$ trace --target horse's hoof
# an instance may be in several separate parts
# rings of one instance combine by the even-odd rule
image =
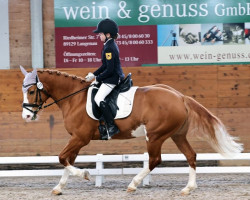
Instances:
[[[181,195],[184,196],[186,196],[190,194],[189,192],[185,191],[181,191]]]
[[[127,190],[128,193],[131,193],[136,191],[136,189],[134,188],[128,187]]]
[[[84,173],[84,179],[85,179],[89,181],[90,181],[90,175],[89,171],[85,170]]]
[[[191,187],[185,187],[185,188],[181,190],[181,195],[184,196],[189,195],[191,191],[195,190],[197,187],[197,185],[195,185]]]
[[[52,195],[62,195],[62,192],[57,190],[52,190]]]

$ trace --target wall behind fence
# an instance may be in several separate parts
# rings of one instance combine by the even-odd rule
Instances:
[[[249,121],[250,117],[250,65],[228,66],[219,66],[213,66],[167,67],[130,67],[124,69],[125,73],[132,72],[132,77],[135,85],[141,86],[160,83],[167,84],[187,95],[191,96],[200,102],[216,115],[222,119],[231,134],[235,136],[239,136],[245,147],[245,152],[250,152],[250,134],[249,136],[250,125]],[[56,105],[43,111],[38,122],[31,123],[27,123],[22,120],[21,115],[22,94],[21,88],[23,76],[19,70],[0,70],[0,156],[19,155],[57,155],[67,143],[69,137],[64,128],[62,116]],[[146,151],[145,138],[137,138],[139,139],[112,141],[93,141],[81,150],[80,154],[95,154],[99,153],[110,154],[143,153]],[[214,152],[205,141],[200,140],[189,135],[188,137],[196,151],[200,153],[209,152]],[[180,153],[170,138],[163,146],[163,153]],[[63,69],[63,71],[83,77],[90,71],[95,70],[91,68],[89,69]]]

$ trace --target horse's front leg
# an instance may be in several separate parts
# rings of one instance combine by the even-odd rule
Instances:
[[[52,193],[53,194],[57,195],[61,195],[62,194],[62,190],[64,186],[65,186],[70,174],[69,170],[66,168],[64,168],[63,174],[60,180],[58,185],[53,188]]]
[[[136,191],[136,190],[138,186],[142,181],[157,165],[161,163],[161,151],[162,141],[150,142],[147,141],[147,145],[149,156],[149,165],[148,167],[143,169],[140,173],[133,178],[127,189],[127,192],[132,192]]]
[[[71,139],[67,145],[60,154],[59,157],[60,163],[64,165],[65,166],[63,174],[60,180],[58,185],[53,188],[52,194],[58,195],[62,194],[62,190],[64,186],[65,186],[70,174],[81,177],[87,180],[90,180],[90,175],[88,171],[79,169],[73,166],[75,160],[77,156],[79,151],[82,147],[86,145],[84,142],[80,141],[78,137],[74,138],[71,138]]]

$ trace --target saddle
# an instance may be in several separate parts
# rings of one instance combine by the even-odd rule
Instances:
[[[119,108],[117,104],[118,95],[121,93],[127,92],[133,85],[133,82],[131,78],[132,73],[129,73],[126,78],[121,81],[112,91],[105,99],[105,101],[109,106],[111,110],[111,112],[114,118],[115,118],[116,114],[117,114],[117,110],[119,110]],[[95,86],[92,91],[91,98],[93,114],[96,117],[94,118],[100,119],[102,115],[102,114],[98,106],[94,100],[96,94],[101,84],[100,83],[96,85]]]

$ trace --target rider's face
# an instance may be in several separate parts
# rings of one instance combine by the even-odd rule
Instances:
[[[105,42],[106,38],[105,34],[103,33],[99,33],[100,39],[102,42]]]
[[[106,42],[106,38],[109,39],[111,37],[109,32],[108,34],[107,32],[106,36],[104,33],[99,33],[100,39],[102,42]]]

